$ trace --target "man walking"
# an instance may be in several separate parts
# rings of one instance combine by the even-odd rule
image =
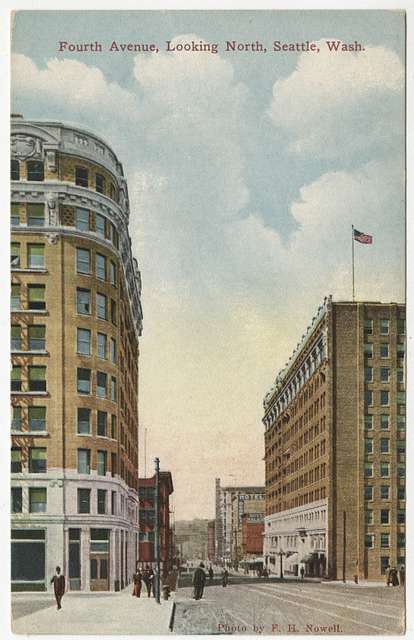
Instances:
[[[133,578],[133,586],[134,584],[132,596],[140,597],[142,582],[142,575],[138,567],[136,573],[134,573]]]
[[[223,587],[227,587],[229,578],[229,574],[226,568],[225,567],[222,573],[222,585]]]
[[[193,597],[197,600],[202,598],[203,594],[206,577],[204,570],[204,564],[201,562],[199,566],[195,571],[193,577],[193,581],[194,593]]]
[[[53,582],[54,588],[54,592],[57,605],[57,610],[61,610],[61,600],[64,594],[65,590],[65,577],[61,574],[61,570],[59,566],[57,566],[55,575],[51,578],[51,585]]]

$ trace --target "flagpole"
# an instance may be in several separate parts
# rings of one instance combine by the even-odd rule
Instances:
[[[355,299],[355,280],[354,259],[354,227],[352,224],[352,300],[354,303]]]

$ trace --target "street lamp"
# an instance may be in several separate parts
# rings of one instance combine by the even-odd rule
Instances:
[[[287,554],[281,549],[280,551],[276,552],[280,559],[280,578],[282,579],[284,578],[283,571],[283,556]]]

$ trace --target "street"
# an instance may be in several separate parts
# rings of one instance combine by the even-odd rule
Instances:
[[[178,590],[174,629],[175,634],[305,634],[362,634],[366,635],[403,633],[404,627],[403,609],[404,605],[404,591],[400,588],[332,583],[298,582],[290,580],[261,582],[257,579],[230,578],[230,585],[224,589],[218,580],[212,585],[207,581],[203,599],[199,601],[192,600],[192,588],[187,586]]]

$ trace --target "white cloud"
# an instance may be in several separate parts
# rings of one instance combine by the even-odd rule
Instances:
[[[275,126],[289,134],[290,150],[295,153],[313,153],[330,159],[349,155],[355,163],[358,153],[363,153],[375,146],[392,144],[396,133],[401,135],[403,111],[400,97],[404,84],[404,69],[396,53],[383,47],[366,47],[365,51],[357,53],[343,52],[329,52],[324,39],[318,42],[320,53],[316,54],[303,53],[299,57],[295,71],[287,77],[276,81],[273,87],[273,97],[269,111],[269,115]]]

